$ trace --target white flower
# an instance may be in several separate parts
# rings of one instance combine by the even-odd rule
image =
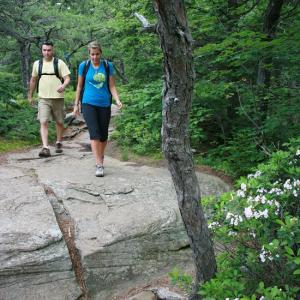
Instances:
[[[266,260],[265,256],[265,252],[261,252],[263,253],[260,253],[259,257],[260,257],[261,262],[265,262]]]
[[[279,208],[280,207],[280,203],[279,202],[275,200],[274,202],[275,206]]]
[[[300,156],[300,149],[298,149],[296,153],[296,156]]]
[[[283,186],[285,189],[290,190],[292,189],[292,186],[290,182],[290,179],[287,179]]]
[[[210,229],[212,229],[219,226],[220,225],[219,222],[213,222],[209,224],[208,227]]]
[[[226,220],[227,220],[233,216],[235,216],[230,212],[228,212],[226,216]]]
[[[262,194],[267,192],[267,190],[263,188],[259,188],[257,191],[257,193]]]
[[[261,176],[262,172],[261,171],[257,171],[254,175],[254,178],[256,178],[260,176]]]
[[[231,231],[229,231],[228,234],[229,236],[233,236],[237,235],[237,232]]]
[[[261,212],[261,216],[265,217],[263,218],[268,218],[268,209],[265,209],[265,210]]]
[[[297,191],[295,190],[293,190],[293,193],[294,197],[297,197],[298,195]]]
[[[247,189],[247,187],[245,183],[242,183],[241,185],[241,189],[242,191],[246,191]]]
[[[261,215],[260,214],[258,211],[255,211],[254,214],[255,219],[259,219]]]
[[[242,190],[238,190],[237,192],[237,196],[242,197],[242,198],[245,197],[245,192]]]
[[[261,300],[265,300],[265,298],[266,297],[262,296],[258,299]]]
[[[244,214],[247,219],[254,217],[253,216],[252,208],[250,205],[248,208],[247,206],[244,210]]]

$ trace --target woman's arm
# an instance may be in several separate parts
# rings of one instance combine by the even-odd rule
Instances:
[[[82,76],[78,76],[78,81],[76,91],[74,106],[73,111],[73,115],[75,115],[75,116],[79,114],[80,100],[81,91],[83,87],[83,78]]]
[[[116,88],[115,81],[113,76],[110,76],[109,79],[109,85],[110,91],[113,97],[116,101],[116,103],[119,109],[121,109],[122,108],[122,104],[119,98],[119,96]]]

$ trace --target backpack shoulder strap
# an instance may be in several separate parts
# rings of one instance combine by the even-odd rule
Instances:
[[[109,65],[107,60],[104,60],[104,64],[106,75],[107,81],[106,79],[107,87],[110,97],[110,104],[112,104],[112,96],[109,85],[109,80],[110,72]]]
[[[91,61],[90,60],[86,60],[88,61],[85,61],[85,64],[83,70],[82,76],[85,82],[85,78],[87,73],[90,66]]]
[[[109,68],[108,61],[106,60],[104,60],[104,65],[107,77],[108,79],[110,74]]]
[[[38,63],[38,77],[40,78],[42,74],[43,62],[43,58],[41,58]]]
[[[61,79],[59,73],[58,63],[59,59],[55,57],[54,58],[53,60],[54,72],[57,78],[58,77],[60,79]]]
[[[83,80],[82,85],[82,86],[79,99],[80,103],[82,103],[83,96],[85,87],[85,83],[86,75],[90,66],[91,62],[92,61],[89,60],[85,61],[82,75]],[[82,111],[82,104],[81,106],[80,105]]]
[[[39,91],[39,82],[42,75],[43,63],[43,58],[41,58],[40,60],[39,58],[38,65],[38,73],[37,84],[36,88],[38,94]]]

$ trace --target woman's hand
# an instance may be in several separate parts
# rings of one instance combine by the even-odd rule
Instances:
[[[122,104],[120,100],[116,100],[116,104],[119,110],[120,109],[121,109],[123,105]]]
[[[73,108],[73,116],[75,117],[79,116],[79,105],[77,104],[75,104]]]

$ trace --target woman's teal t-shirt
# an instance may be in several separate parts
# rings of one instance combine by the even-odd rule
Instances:
[[[111,104],[111,95],[108,89],[107,82],[108,78],[106,78],[106,73],[104,63],[102,59],[99,66],[96,69],[91,62],[88,70],[86,74],[85,82],[84,91],[82,102],[84,104],[89,104],[102,107],[109,107]],[[83,75],[83,70],[86,62],[84,60],[79,66],[78,73],[79,77]],[[108,61],[109,76],[113,76],[115,71],[112,63]]]

